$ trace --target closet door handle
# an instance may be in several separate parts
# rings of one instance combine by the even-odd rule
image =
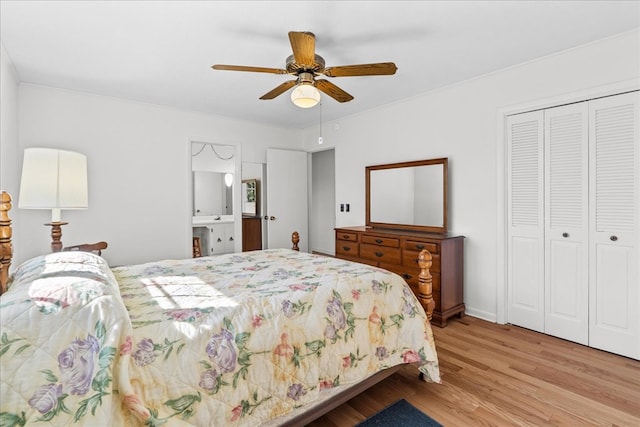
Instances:
[[[563,234],[562,232],[562,237],[566,238],[569,237],[569,233],[564,232]]]
[[[611,237],[610,235],[610,240],[613,241],[617,241],[618,239],[618,237],[614,235],[612,235]]]

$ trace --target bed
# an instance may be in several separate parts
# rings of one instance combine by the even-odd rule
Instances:
[[[401,277],[381,269],[324,256],[303,253],[290,249],[273,249],[180,260],[169,260],[111,268],[103,257],[82,251],[52,253],[27,260],[7,274],[11,256],[10,199],[4,192],[0,200],[0,259],[3,293],[0,297],[0,353],[1,381],[0,425],[46,424],[50,425],[213,426],[303,425],[409,363],[416,365],[424,381],[440,382],[437,357],[427,313]],[[421,266],[427,266],[429,253],[421,253]],[[427,287],[429,270],[425,267],[421,275]]]

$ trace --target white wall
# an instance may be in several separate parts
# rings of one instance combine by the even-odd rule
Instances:
[[[336,184],[336,200],[351,204],[351,213],[336,211],[336,226],[363,225],[365,220],[364,168],[368,165],[443,157],[449,157],[449,228],[452,233],[465,236],[465,301],[468,313],[491,320],[496,320],[496,305],[498,210],[497,168],[498,110],[503,107],[562,95],[617,82],[640,78],[640,32],[636,30],[445,88],[338,121],[326,123],[323,134],[324,145],[335,147]],[[307,151],[317,150],[317,128],[308,128],[304,135]]]
[[[61,220],[70,222],[63,229],[63,243],[68,244],[105,240],[110,244],[104,255],[111,265],[135,263],[165,258],[182,258],[190,256],[191,251],[190,158],[190,140],[237,146],[243,160],[253,162],[266,162],[266,147],[300,149],[300,132],[141,103],[38,86],[23,84],[19,86],[19,161],[21,165],[23,148],[34,146],[56,147],[81,152],[88,156],[89,190],[89,209],[85,211],[63,211]],[[42,225],[50,219],[50,212],[21,211],[22,223],[14,241],[17,262],[48,251],[50,242],[49,230]]]
[[[13,65],[5,50],[4,46],[0,42],[0,190],[8,191],[12,196],[14,200],[14,205],[17,205],[17,193],[19,186],[18,148],[18,87],[16,73]],[[15,226],[18,222],[18,218],[15,214],[16,208],[11,214]]]

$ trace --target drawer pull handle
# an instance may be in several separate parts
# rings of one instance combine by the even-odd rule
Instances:
[[[380,244],[384,241],[380,239],[376,239],[375,242],[379,244]]]
[[[343,250],[345,251],[349,251],[351,248],[347,246],[343,246]]]
[[[614,235],[613,234],[610,238],[611,241],[617,241],[618,239],[618,237]]]
[[[375,255],[378,257],[382,257],[384,254],[385,253],[379,252],[375,252]]]
[[[406,280],[408,280],[412,278],[412,276],[407,273],[404,273],[402,277]]]
[[[425,248],[426,247],[422,244],[417,244],[416,247],[417,249],[421,250]]]
[[[350,236],[348,235],[343,235],[343,237],[342,235],[343,239],[349,239]]]

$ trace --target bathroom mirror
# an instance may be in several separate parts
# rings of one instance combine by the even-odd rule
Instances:
[[[366,167],[366,225],[375,228],[381,228],[402,229],[443,233],[447,233],[447,184],[448,158],[440,158],[417,161],[387,164]]]
[[[255,216],[259,215],[258,202],[259,193],[258,188],[258,180],[254,179],[249,180],[242,180],[242,215]]]
[[[233,174],[227,173],[204,171],[193,171],[193,199],[194,205],[193,212],[193,216],[210,216],[233,215]]]

